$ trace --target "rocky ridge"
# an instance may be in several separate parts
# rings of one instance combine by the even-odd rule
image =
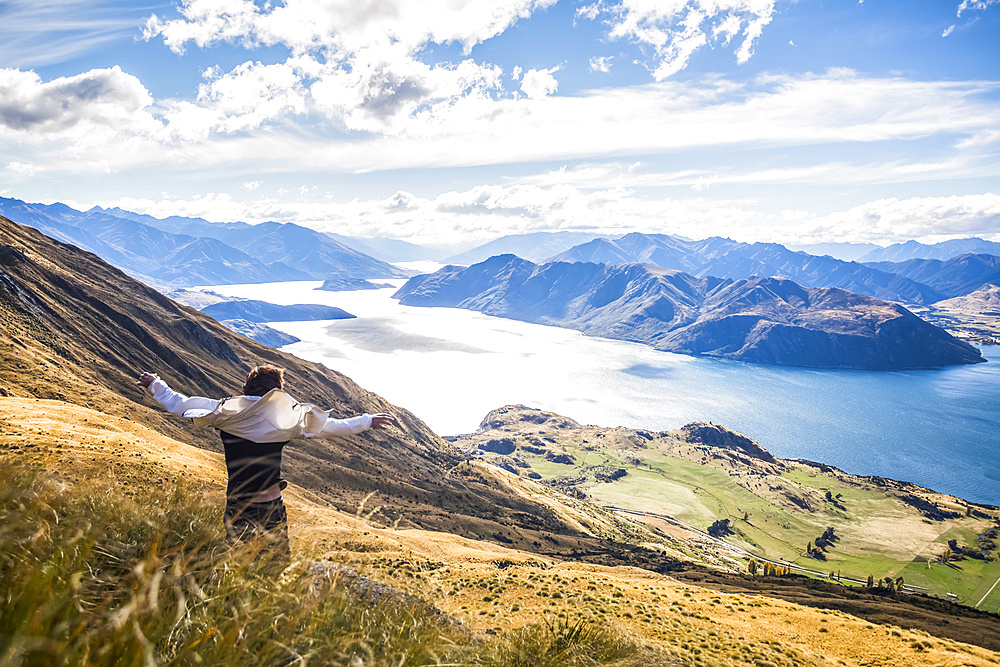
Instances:
[[[760,278],[733,281],[711,277],[699,278],[677,271],[637,264],[613,265],[558,262],[537,265],[512,255],[500,255],[470,267],[447,266],[432,274],[412,278],[394,295],[403,305],[460,307],[502,317],[577,329],[588,334],[645,343],[659,350],[768,364],[875,370],[925,368],[985,361],[978,350],[917,317],[902,306],[838,289],[806,288],[786,279]]]

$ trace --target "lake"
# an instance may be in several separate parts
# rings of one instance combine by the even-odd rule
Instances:
[[[839,371],[756,365],[658,352],[640,344],[588,337],[574,331],[492,317],[461,309],[405,307],[389,297],[395,289],[342,292],[317,291],[318,281],[210,287],[221,294],[266,300],[276,304],[317,303],[338,306],[358,316],[355,320],[279,323],[271,325],[303,340],[282,350],[336,369],[395,404],[409,409],[442,436],[473,431],[489,410],[508,404],[522,404],[559,413],[587,424],[666,430],[694,421],[711,421],[748,435],[778,457],[808,459],[833,465],[851,473],[905,480],[975,501],[1000,505],[1000,348],[983,348],[990,363],[933,370],[894,372]]]

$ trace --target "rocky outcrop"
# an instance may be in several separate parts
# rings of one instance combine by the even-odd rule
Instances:
[[[680,429],[684,439],[690,442],[721,448],[740,451],[753,458],[772,463],[777,463],[777,459],[753,440],[742,434],[732,431],[721,425],[709,424],[696,422],[687,424]]]
[[[646,343],[659,350],[761,363],[827,368],[890,370],[936,367],[985,361],[977,349],[913,315],[903,306],[833,288],[806,288],[788,279],[756,278],[732,281],[709,277],[699,278],[677,271],[637,264],[610,265],[559,262],[537,265],[509,254],[468,267],[447,266],[435,273],[410,279],[394,296],[404,305],[460,307],[502,317],[578,329],[588,334]]]

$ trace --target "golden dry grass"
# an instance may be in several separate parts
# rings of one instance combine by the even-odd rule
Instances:
[[[327,560],[356,567],[361,572],[426,600],[478,633],[509,633],[534,622],[586,619],[687,664],[728,665],[1000,665],[1000,654],[916,631],[872,624],[847,614],[815,609],[760,596],[721,593],[687,584],[645,570],[571,563],[443,533],[371,525],[363,516],[379,503],[373,496],[355,516],[331,508],[307,490],[290,486],[286,493],[294,551],[299,559]],[[116,481],[122,493],[152,494],[181,477],[221,509],[224,489],[224,467],[221,456],[180,443],[133,422],[62,402],[0,398],[0,462],[19,460],[39,462],[70,481],[104,475]]]

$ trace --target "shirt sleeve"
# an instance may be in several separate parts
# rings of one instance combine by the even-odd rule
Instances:
[[[147,389],[154,399],[165,409],[175,416],[182,417],[187,410],[195,409],[213,411],[219,406],[219,400],[196,396],[187,396],[173,390],[162,379],[158,378],[151,383]]]
[[[342,419],[329,418],[318,435],[325,436],[340,436],[356,434],[371,428],[372,416],[366,413],[365,414],[350,418]]]

